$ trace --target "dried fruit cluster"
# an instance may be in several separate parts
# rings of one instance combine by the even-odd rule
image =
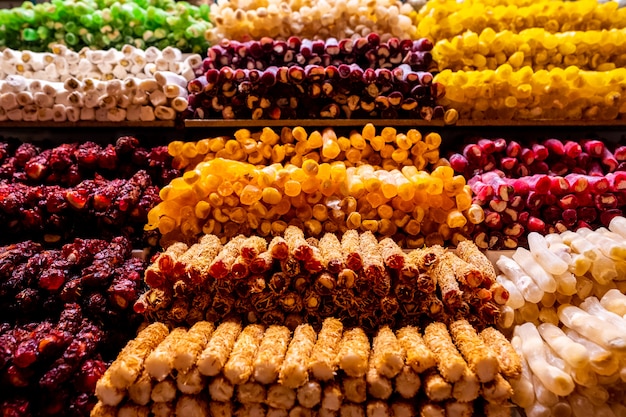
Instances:
[[[355,167],[348,167],[341,161],[320,164],[313,159],[303,160],[301,168],[290,164],[276,164],[261,168],[248,163],[216,158],[202,163],[161,190],[160,196],[163,201],[149,212],[147,230],[159,229],[165,242],[178,241],[195,241],[201,233],[214,234],[227,239],[239,234],[267,236],[282,233],[288,225],[296,225],[306,230],[307,236],[320,237],[323,232],[343,232],[347,230],[371,231],[386,237],[391,236],[403,246],[411,248],[448,242],[456,243],[469,233],[483,218],[483,208],[472,204],[470,190],[462,176],[456,175],[449,166],[440,165],[430,173],[409,165],[388,171],[365,164]]]
[[[215,321],[234,313],[246,321],[270,324],[293,322],[321,323],[325,317],[336,316],[349,325],[358,325],[368,330],[376,329],[380,324],[397,325],[465,317],[478,327],[495,324],[499,318],[500,307],[508,298],[508,292],[496,282],[493,266],[471,241],[460,242],[456,256],[439,246],[414,250],[407,254],[390,238],[378,242],[370,231],[360,234],[353,230],[346,232],[340,239],[328,232],[320,239],[305,239],[301,229],[290,225],[282,236],[275,237],[269,243],[264,238],[236,236],[223,246],[215,235],[207,235],[190,247],[183,243],[176,243],[160,254],[146,270],[145,281],[152,288],[135,303],[135,310],[146,315],[152,321],[162,321],[173,325],[192,324],[203,319]]]
[[[401,41],[395,37],[384,43],[375,32],[363,38],[326,41],[314,41],[292,37],[285,41],[264,40],[242,43],[233,41],[209,49],[209,57],[204,62],[207,73],[189,83],[189,102],[195,118],[250,118],[254,119],[325,118],[415,117],[427,120],[444,118],[444,108],[438,105],[446,90],[441,84],[433,83],[433,75],[427,71],[431,62],[432,44],[427,40]]]
[[[301,324],[292,330],[283,326],[242,325],[236,321],[225,321],[217,327],[209,322],[199,322],[189,329],[177,328],[170,332],[161,322],[150,325],[128,344],[98,382],[96,392],[99,400],[91,417],[115,416],[123,412],[138,414],[214,416],[237,415],[264,416],[310,415],[363,417],[367,415],[388,416],[443,415],[469,417],[476,411],[490,417],[507,415],[512,393],[511,382],[520,377],[520,358],[505,337],[492,327],[479,333],[465,320],[456,321],[447,326],[439,322],[429,324],[422,335],[417,327],[407,326],[394,332],[387,326],[379,328],[371,341],[361,328],[344,328],[339,320],[330,318],[325,320],[318,334],[309,324]]]
[[[145,170],[155,185],[162,186],[166,184],[179,174],[178,170],[172,168],[172,158],[168,155],[166,146],[159,146],[148,148],[141,146],[137,137],[125,136],[117,139],[115,143],[104,146],[88,141],[80,143],[63,144],[52,148],[44,148],[32,143],[20,143],[11,139],[0,141],[0,179],[15,182],[36,185],[44,184],[71,187],[78,185],[81,181],[94,178],[97,174],[107,179],[122,178],[129,179],[139,170]]]
[[[144,234],[143,229],[148,212],[160,202],[158,187],[152,185],[150,177],[146,171],[140,170],[129,179],[119,179],[107,180],[97,174],[94,179],[84,180],[75,186],[66,188],[54,185],[37,185],[33,186],[8,180],[0,180],[0,222],[6,226],[0,241],[7,243],[30,237],[50,243],[64,242],[78,235],[85,237],[109,237],[121,234],[155,245],[149,234]]]
[[[8,325],[0,334],[0,388],[3,392],[0,408],[6,416],[55,415],[88,416],[97,401],[94,396],[96,383],[106,370],[107,364],[98,352],[106,342],[108,335],[100,326],[82,316],[80,307],[76,304],[67,304],[58,321],[46,321],[14,326]]]
[[[626,200],[626,173],[624,164],[626,147],[608,145],[600,140],[564,141],[549,139],[524,146],[515,141],[480,139],[474,143],[467,144],[461,153],[453,154],[448,158],[453,169],[472,179],[467,182],[473,193],[472,203],[482,207],[485,215],[484,222],[476,226],[472,232],[473,239],[483,249],[515,248],[526,244],[526,236],[529,232],[550,233],[587,227],[594,228],[608,225],[612,218],[622,215]]]
[[[77,239],[58,250],[46,250],[38,243],[27,241],[0,248],[0,309],[3,313],[0,328],[0,389],[7,394],[0,405],[6,415],[88,415],[95,402],[93,396],[96,382],[106,369],[107,364],[135,332],[142,318],[134,312],[132,306],[144,290],[142,278],[145,268],[145,262],[131,256],[132,249],[128,239],[119,237],[110,241]]]
[[[475,242],[483,249],[515,248],[519,245],[525,245],[527,232],[551,233],[582,228],[595,228],[608,225],[614,217],[623,215],[623,209],[626,204],[626,194],[623,190],[626,185],[626,173],[621,171],[601,177],[588,175],[570,174],[564,177],[539,174],[531,176],[512,179],[508,178],[501,172],[495,171],[475,176],[469,184],[474,194],[472,202],[484,208],[485,221],[472,231]]]
[[[626,146],[620,145],[614,145],[603,139],[586,139],[578,141],[562,140],[552,138],[541,141],[531,142],[527,145],[521,144],[514,140],[481,138],[465,145],[461,153],[454,153],[449,156],[449,161],[452,167],[467,178],[471,178],[474,174],[482,174],[497,169],[514,178],[540,174],[560,175],[579,174],[597,176],[603,176],[609,173],[626,170]]]

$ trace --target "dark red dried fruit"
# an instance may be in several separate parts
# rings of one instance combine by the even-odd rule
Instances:
[[[86,359],[81,366],[79,371],[74,380],[74,385],[77,390],[81,392],[90,393],[95,391],[95,387],[97,382],[108,368],[106,364],[98,355],[95,359]]]

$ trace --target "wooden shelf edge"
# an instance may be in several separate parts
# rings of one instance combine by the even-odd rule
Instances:
[[[417,119],[296,119],[274,120],[260,119],[262,120],[238,119],[223,120],[219,119],[189,119],[184,121],[185,128],[213,128],[236,127],[292,127],[296,126],[311,127],[323,127],[362,126],[368,123],[372,123],[376,126],[436,127],[549,127],[626,127],[626,119],[604,121],[600,120],[459,120],[456,124],[446,125],[442,120],[428,121]]]
[[[77,121],[79,122],[55,122],[51,121],[47,122],[17,122],[7,121],[5,122],[0,122],[0,129],[15,128],[29,128],[33,129],[42,128],[125,128],[129,127],[152,128],[175,128],[175,121],[169,121],[137,122],[130,121],[118,122]]]
[[[229,120],[215,119],[187,119],[181,127],[193,129],[198,128],[228,128],[251,127],[292,127],[296,126],[311,127],[345,127],[362,126],[368,123],[379,126],[428,127],[563,127],[626,127],[626,119],[605,121],[597,120],[507,120],[459,120],[456,124],[446,125],[442,120],[428,121],[417,119],[299,119],[269,120],[233,119]],[[104,122],[90,121],[68,122],[18,122],[6,121],[0,123],[0,128],[27,128],[31,129],[44,128],[125,128],[129,127],[144,128],[173,128],[178,126],[174,121],[135,122],[128,121],[120,122]]]
[[[331,127],[354,126],[362,126],[368,123],[372,123],[376,126],[405,126],[409,127],[440,126],[444,126],[443,121],[426,121],[418,119],[294,119],[274,120],[260,119],[262,120],[239,119],[224,120],[220,119],[189,119],[184,122],[186,128],[198,128],[213,127],[217,128],[226,127],[281,127],[285,126],[290,127],[298,126],[309,127],[316,127],[327,126]]]

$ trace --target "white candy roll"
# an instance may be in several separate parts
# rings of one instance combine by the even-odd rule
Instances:
[[[38,114],[37,110],[38,110],[36,106],[34,105],[27,105],[22,108],[23,117],[23,121],[30,122],[36,122]]]
[[[29,88],[30,92],[34,94],[43,91],[43,82],[38,79],[34,79],[30,81]]]
[[[170,65],[169,61],[163,58],[158,58],[155,62],[157,72],[158,71],[169,71]]]
[[[132,64],[140,67],[141,68],[143,68],[148,62],[146,58],[145,52],[143,50],[135,49],[131,54],[129,58]]]
[[[201,55],[197,54],[191,54],[185,58],[184,63],[186,65],[193,70],[201,66],[203,62]]]
[[[135,93],[131,98],[132,105],[133,104],[142,106],[148,104],[149,98],[148,94],[144,91],[140,89],[135,92]]]
[[[172,100],[171,99],[170,105],[175,111],[179,113],[185,111],[188,107],[188,100],[182,97],[177,97]]]
[[[77,72],[77,76],[80,76],[79,77],[83,74],[87,74],[93,71],[94,67],[94,64],[87,59],[83,58],[82,57],[78,63]]]
[[[169,62],[174,62],[181,61],[182,59],[182,54],[180,50],[176,48],[169,46],[165,48],[164,48],[162,52],[162,58]]]
[[[167,98],[164,92],[160,90],[156,90],[149,95],[149,98],[150,102],[155,108],[159,106],[163,106],[167,104]]]
[[[158,90],[159,90],[159,86],[155,79],[144,79],[146,80],[142,80],[139,84],[139,90],[141,90],[148,93],[152,93]]]
[[[187,90],[187,80],[182,76],[172,72],[168,71],[158,71],[154,74],[154,78],[159,86],[162,87],[168,84],[173,84],[178,85]]]
[[[108,110],[108,120],[112,122],[121,122],[127,119],[126,118],[127,113],[125,109],[117,107]]]
[[[37,117],[38,121],[44,122],[48,121],[52,121],[54,117],[54,113],[52,109],[53,108],[39,108],[37,112]]]
[[[56,122],[62,122],[67,121],[67,117],[66,106],[62,104],[55,104],[52,109],[53,113],[53,120]]]
[[[9,63],[10,62],[14,62],[18,60],[18,53],[15,51],[11,49],[7,48],[2,53],[2,61],[5,62]]]
[[[16,99],[19,105],[23,107],[34,103],[34,99],[33,94],[29,91],[21,91],[23,92],[19,92],[16,96]]]
[[[154,111],[155,116],[160,120],[166,120],[168,121],[175,120],[176,116],[176,112],[170,107],[160,106],[158,106]]]
[[[136,92],[138,88],[138,79],[133,77],[127,77],[123,82],[122,89],[122,93],[125,94],[129,95]]]
[[[96,65],[103,63],[104,52],[99,50],[89,50],[87,51],[86,52],[86,56],[88,60],[92,63]]]
[[[105,94],[99,98],[98,105],[99,108],[102,108],[107,110],[112,108],[116,106],[117,104],[117,99],[112,95]]]
[[[106,92],[108,95],[117,96],[122,93],[122,88],[123,86],[122,81],[115,79],[106,83]]]
[[[65,58],[61,56],[57,56],[54,63],[57,73],[60,79],[63,80],[69,76],[68,64]]]
[[[78,91],[72,91],[68,96],[68,102],[70,106],[76,107],[78,108],[83,107],[84,101],[84,95],[82,92]]]
[[[128,121],[140,121],[141,119],[141,108],[139,105],[131,104],[126,110],[126,117]]]
[[[133,53],[134,51],[135,53],[136,47],[134,46],[129,44],[125,44],[121,49],[120,51],[125,58],[130,58]]]
[[[145,122],[149,121],[153,121],[156,119],[155,116],[154,108],[150,106],[142,106],[141,109],[140,120]]]
[[[161,57],[161,53],[158,48],[157,48],[153,46],[149,46],[145,51],[145,58],[146,62],[150,62],[148,63],[154,62],[159,58]]]
[[[53,98],[58,94],[64,91],[63,83],[57,82],[46,82],[48,83],[44,83],[42,91],[45,94]]]
[[[109,64],[113,65],[119,61],[123,55],[118,53],[118,51],[112,48],[111,48],[105,52],[103,56],[103,61],[105,64]]]
[[[128,75],[128,73],[125,67],[120,64],[117,64],[113,69],[112,73],[116,79],[121,80],[125,79]]]
[[[128,96],[124,94],[120,94],[118,97],[117,102],[117,106],[120,108],[126,109],[127,108],[131,105],[131,101],[129,97]]]
[[[47,65],[46,65],[44,69],[45,77],[44,79],[48,81],[58,81],[59,79],[59,74],[57,70],[57,68],[54,62],[51,63]]]
[[[80,116],[81,112],[80,108],[71,106],[70,107],[66,107],[67,120],[71,122],[76,122],[80,120]]]
[[[157,71],[157,67],[155,63],[147,63],[143,68],[143,73],[147,76],[152,78]],[[166,71],[169,68],[165,68]]]
[[[84,95],[83,100],[83,105],[88,108],[95,108],[98,106],[100,95],[97,91],[93,90],[89,91]]]
[[[57,104],[61,104],[65,106],[70,105],[69,99],[68,98],[71,92],[67,91],[61,91],[56,95],[55,100],[55,105]]]
[[[177,97],[181,97],[186,99],[188,96],[188,92],[185,88],[178,85],[173,84],[169,84],[169,85],[164,86],[162,90],[167,98],[172,99]]]
[[[8,119],[13,122],[21,122],[24,118],[24,112],[20,109],[15,109],[7,111],[7,119]]]
[[[113,69],[113,65],[111,63],[107,63],[103,62],[95,65],[100,73],[103,74],[111,73]]]
[[[15,65],[13,62],[6,61],[2,61],[0,68],[5,74],[13,75],[16,74],[16,70]]]
[[[184,66],[184,63],[180,62],[169,62],[168,69],[168,71],[173,72],[177,74],[180,74],[183,66]]]
[[[68,50],[64,55],[66,62],[67,60],[68,65],[73,64],[78,64],[81,58],[77,52]]]
[[[45,66],[44,63],[44,59],[43,54],[34,52],[24,51],[22,54],[22,61],[28,63],[33,71],[39,71],[43,70]]]
[[[190,81],[196,78],[196,75],[194,70],[186,64],[183,64],[180,69],[180,74],[188,81]]]
[[[91,121],[95,120],[95,109],[93,108],[88,107],[84,107],[80,109],[80,120],[83,121]]]
[[[51,48],[53,54],[58,55],[64,56],[67,53],[68,49],[66,45],[60,44],[53,44]]]
[[[34,94],[34,101],[35,105],[39,108],[51,108],[54,104],[54,98],[42,92],[39,92]]]
[[[64,81],[63,85],[64,89],[70,92],[83,90],[82,89],[83,87],[83,83],[76,78],[74,77],[69,77]]]
[[[95,120],[99,122],[104,122],[108,121],[108,113],[109,109],[103,108],[99,108],[95,110]]]

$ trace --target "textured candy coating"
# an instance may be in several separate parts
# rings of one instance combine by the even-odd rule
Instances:
[[[207,345],[198,358],[197,365],[201,373],[207,376],[214,376],[221,372],[229,357],[236,341],[242,329],[241,324],[236,321],[225,321],[217,327]]]
[[[293,337],[290,343],[282,366],[279,375],[279,382],[287,388],[296,388],[301,386],[309,379],[308,370],[308,362],[314,347],[317,336],[311,325],[303,324],[297,327],[294,332]]]
[[[254,361],[254,379],[263,384],[269,384],[274,382],[277,378],[285,357],[290,340],[291,334],[288,328],[281,326],[271,325],[266,330]]]
[[[324,381],[333,379],[339,364],[337,355],[342,337],[343,327],[341,321],[333,318],[326,318],[323,323],[316,342],[310,357],[308,366],[309,370],[316,379]]]
[[[254,360],[257,352],[262,340],[265,329],[260,325],[249,325],[244,328],[237,339],[223,370],[224,375],[234,386],[245,382],[253,375],[254,369]]]

